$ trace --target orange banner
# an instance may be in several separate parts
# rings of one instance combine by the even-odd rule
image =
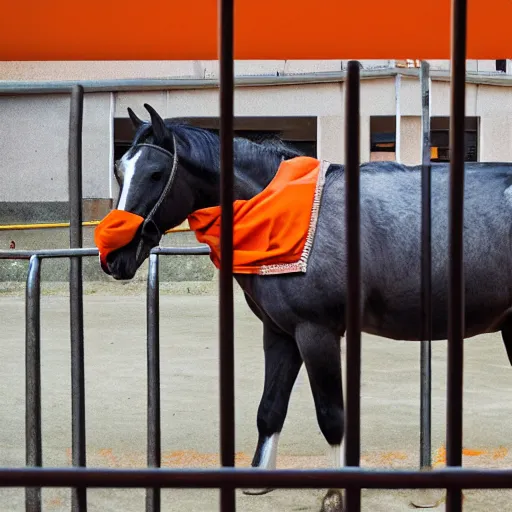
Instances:
[[[70,0],[31,0],[17,1],[3,0],[0,13],[0,60],[209,60],[218,58],[217,0],[157,0],[147,3],[136,0],[89,0],[85,2],[74,2]],[[392,0],[385,2],[374,0],[347,1],[339,0],[235,0],[235,59],[449,59],[451,0],[432,0],[417,5],[408,0]],[[510,56],[512,49],[512,0],[468,0],[468,59],[497,59]]]

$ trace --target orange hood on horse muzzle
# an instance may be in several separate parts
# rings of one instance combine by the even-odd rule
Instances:
[[[133,240],[138,229],[144,221],[144,218],[136,214],[129,212],[115,209],[110,212],[97,226],[94,233],[94,238],[95,244],[99,251],[100,260],[103,266],[107,266],[107,256],[112,252],[125,246]]]

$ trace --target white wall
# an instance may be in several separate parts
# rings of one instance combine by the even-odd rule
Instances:
[[[493,87],[480,85],[478,88],[478,100],[476,110],[476,115],[480,116],[480,134],[481,132],[479,158],[482,161],[512,161],[512,89],[503,87]]]
[[[3,127],[0,139],[0,184],[0,201],[68,201],[68,146],[70,97],[66,95],[31,96],[0,97],[0,122]],[[82,165],[84,198],[106,198],[110,196],[109,162],[112,143],[110,117],[110,93],[85,94],[84,103],[83,130],[83,160]]]
[[[421,116],[404,116],[401,120],[400,132],[401,140],[401,163],[408,165],[415,165],[421,163],[422,152],[421,147]]]
[[[342,110],[341,89],[340,83],[328,84],[307,85],[299,86],[278,86],[244,87],[238,88],[235,93],[235,116],[283,116],[326,115],[341,114]],[[162,115],[168,117],[185,117],[189,116],[216,117],[220,115],[218,89],[193,89],[162,92],[116,93],[115,117],[127,117],[127,107],[131,107],[141,118],[149,119],[149,115],[143,106],[145,102],[149,103]]]
[[[82,167],[83,194],[84,198],[110,198],[110,177],[109,173],[111,149],[113,149],[113,137],[110,112],[112,97],[112,93],[95,93],[85,95],[84,100],[83,135],[83,162]]]
[[[66,201],[68,196],[68,183],[67,178],[68,154],[69,110],[70,105],[69,96],[65,95],[0,97],[0,124],[2,128],[2,134],[0,138],[0,201]]]
[[[0,181],[0,201],[66,201],[68,196],[67,174],[68,162],[69,98],[65,95],[0,97],[0,121],[4,127],[0,143]],[[218,89],[202,89],[161,92],[131,93],[97,93],[85,95],[83,146],[83,171],[84,197],[99,198],[111,198],[111,174],[112,117],[127,117],[126,108],[131,106],[141,118],[150,118],[143,106],[144,101],[151,104],[166,117],[219,116]],[[235,95],[235,116],[317,116],[318,156],[336,162],[344,162],[344,85],[339,83],[330,84],[252,87],[238,88]],[[504,87],[480,86],[468,84],[466,106],[468,115],[481,117],[479,150],[481,161],[512,161],[512,88]],[[395,79],[369,79],[361,81],[361,161],[370,160],[370,115],[395,115]],[[401,126],[401,161],[405,163],[420,163],[420,123],[421,107],[419,81],[402,77],[400,94]],[[432,86],[432,116],[450,116],[450,83],[433,81]]]

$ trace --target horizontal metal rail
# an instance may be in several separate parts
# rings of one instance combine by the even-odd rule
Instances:
[[[13,487],[57,487],[118,488],[221,488],[226,486],[232,488],[286,488],[290,489],[303,488],[316,489],[331,488],[400,489],[444,489],[452,487],[467,489],[512,489],[512,469],[492,470],[457,468],[436,469],[431,471],[403,470],[389,470],[357,468],[345,468],[333,470],[267,470],[252,468],[182,469],[152,468],[131,469],[89,468],[0,468],[0,488]]]
[[[85,257],[98,256],[99,252],[97,248],[77,248],[73,249],[50,249],[28,250],[0,250],[0,259],[12,260],[23,259],[29,260],[32,256],[37,256],[42,259],[78,257]],[[208,245],[202,245],[193,247],[158,247],[151,250],[151,254],[166,255],[208,255],[210,252]]]
[[[170,79],[130,79],[108,80],[88,80],[79,82],[86,93],[103,92],[139,92],[190,89],[210,89],[219,87],[219,80],[215,79],[185,78],[174,78]],[[235,78],[235,87],[252,87],[290,85],[300,85],[345,82],[347,75],[345,70],[338,71],[282,75],[250,76],[239,76]],[[12,96],[32,94],[68,94],[77,82],[73,81],[0,81],[0,96]],[[473,84],[512,87],[512,75],[487,72],[467,72],[465,82]],[[393,78],[398,75],[402,76],[419,78],[419,70],[387,67],[373,69],[361,69],[360,78],[364,80]],[[431,70],[431,77],[433,81],[450,81],[450,70]]]

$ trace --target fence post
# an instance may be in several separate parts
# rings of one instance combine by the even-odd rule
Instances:
[[[72,466],[86,466],[85,402],[84,367],[83,293],[82,274],[82,259],[78,256],[71,256],[70,261],[70,321],[71,343],[72,433]],[[71,95],[69,137],[69,174],[70,244],[70,248],[82,248],[82,132],[83,110],[83,86],[76,85],[72,87]],[[77,512],[85,512],[87,508],[86,488],[82,488],[72,489],[72,511]]]
[[[450,170],[449,193],[449,287],[447,370],[447,430],[446,434],[447,466],[462,466],[463,412],[463,364],[464,352],[463,348],[465,327],[464,322],[464,247],[463,243],[465,147],[465,100],[467,21],[467,0],[452,0],[451,53],[451,104],[450,127]],[[460,512],[462,508],[462,493],[460,488],[452,487],[447,490],[446,512]]]
[[[26,310],[25,357],[26,373],[25,377],[26,387],[25,421],[26,453],[26,465],[32,467],[42,467],[41,405],[41,376],[40,353],[40,283],[41,261],[38,256],[32,256],[30,260],[26,286]],[[41,488],[32,488],[28,487],[25,491],[25,498],[26,512],[41,512]]]
[[[233,200],[234,196],[233,145],[234,85],[234,0],[222,0],[219,2],[218,21],[220,83],[220,169],[221,240],[219,331],[220,414],[220,446],[221,466],[226,467],[235,467],[235,424],[234,361],[234,311],[233,288]],[[220,491],[220,507],[223,512],[234,512],[236,508],[236,500],[235,489],[228,485],[223,485]]]
[[[160,468],[161,464],[161,426],[160,403],[160,367],[159,332],[159,255],[150,253],[147,288],[147,409],[147,461],[148,467]],[[146,489],[146,512],[160,512],[161,506],[161,490],[158,488]]]
[[[361,369],[361,301],[360,278],[361,274],[360,253],[360,64],[356,61],[349,61],[348,66],[345,113],[345,211],[347,258],[347,276],[346,337],[347,385],[345,415],[345,452],[346,466],[360,467],[360,391]],[[359,512],[361,505],[361,489],[355,488],[346,490],[346,512]]]
[[[420,71],[420,81],[422,105],[422,127],[421,148],[422,160],[421,183],[421,278],[420,317],[421,334],[420,357],[420,470],[432,470],[431,439],[431,411],[432,407],[431,376],[431,341],[432,337],[431,274],[431,175],[430,98],[430,67],[427,61],[422,61]],[[437,489],[421,489],[412,501],[412,505],[417,508],[434,508],[443,500]]]
[[[421,61],[420,78],[422,102],[422,165],[421,194],[422,199],[421,240],[421,349],[420,365],[421,367],[420,414],[420,468],[425,469],[431,468],[431,340],[432,336],[431,313],[431,164],[430,149],[431,145],[430,136],[430,78],[428,61]]]

